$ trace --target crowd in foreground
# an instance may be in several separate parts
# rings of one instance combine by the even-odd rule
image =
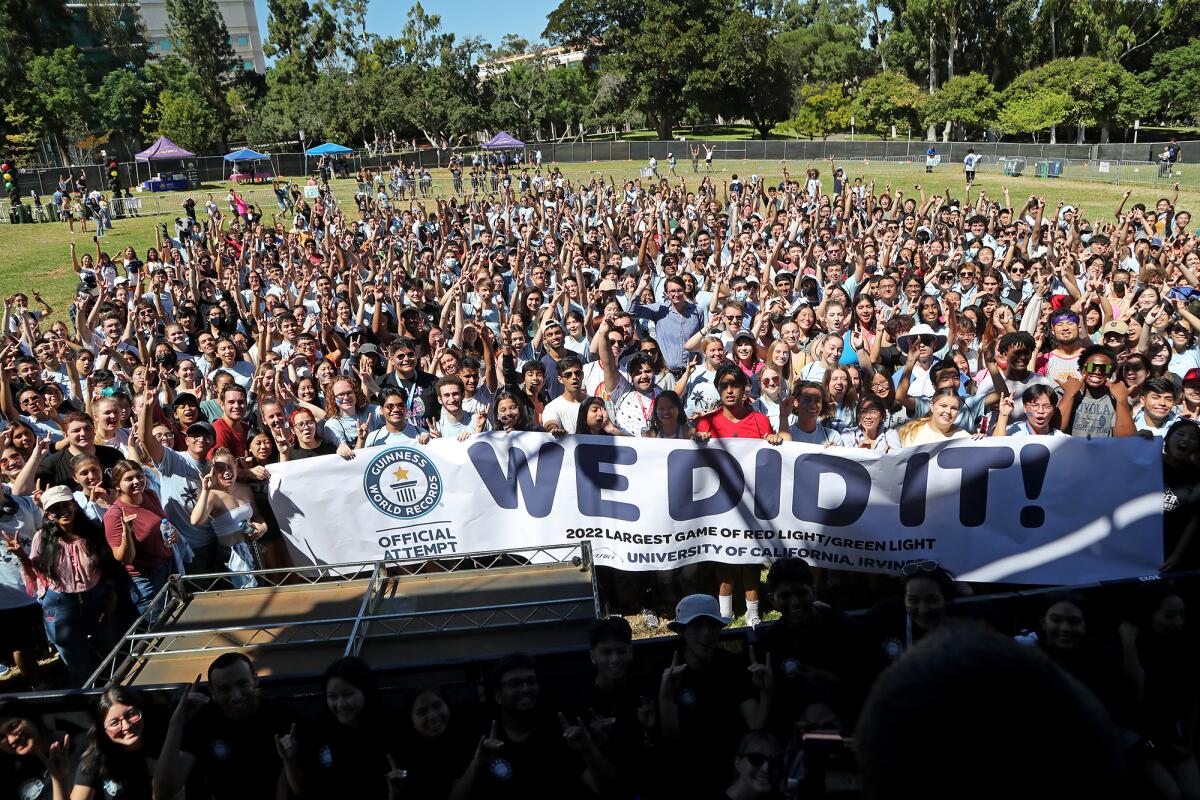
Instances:
[[[0,700],[0,791],[23,800],[178,797],[242,800],[246,798],[680,798],[754,800],[832,796],[960,798],[964,782],[980,782],[972,797],[1009,797],[1035,774],[1034,796],[1195,798],[1200,791],[1195,749],[1197,648],[1183,599],[1165,582],[1149,583],[1123,598],[1117,632],[1098,624],[1087,599],[1072,593],[1049,595],[1028,630],[1013,638],[991,629],[962,600],[954,578],[931,561],[916,564],[901,580],[901,593],[857,620],[814,598],[812,570],[800,560],[782,559],[771,565],[767,589],[781,616],[744,640],[719,637],[730,621],[710,594],[682,598],[670,627],[679,635],[669,650],[635,649],[629,621],[616,615],[597,622],[590,635],[589,664],[551,673],[528,654],[500,658],[477,693],[428,684],[383,693],[370,667],[357,657],[340,658],[326,669],[317,706],[307,716],[295,704],[264,697],[253,661],[237,651],[220,655],[169,703],[125,686],[110,686],[99,697],[90,726],[71,735],[21,700]]]
[[[456,193],[442,198],[409,168],[359,173],[353,206],[337,203],[327,181],[278,195],[282,220],[230,194],[227,204],[188,201],[172,232],[163,225],[144,247],[67,253],[80,285],[63,319],[36,292],[5,297],[0,354],[0,471],[4,479],[0,516],[0,629],[13,664],[35,685],[42,683],[36,650],[48,638],[73,684],[80,683],[133,616],[156,613],[151,601],[173,572],[206,573],[289,566],[287,548],[264,492],[272,464],[311,457],[353,458],[361,447],[467,440],[483,432],[708,439],[739,436],[882,452],[971,436],[1150,436],[1164,443],[1164,574],[1200,566],[1200,427],[1200,282],[1200,245],[1176,196],[1129,205],[1129,191],[1110,219],[1084,219],[1073,205],[1036,196],[991,198],[968,182],[959,196],[895,188],[812,165],[771,185],[757,176],[699,180],[571,181],[551,167],[454,163],[449,171]],[[655,573],[603,573],[607,609],[640,618],[652,629],[687,595],[715,595],[721,619],[744,607],[748,624],[760,623],[759,567],[705,566]]]

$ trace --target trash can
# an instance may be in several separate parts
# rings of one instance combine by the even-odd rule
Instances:
[[[1062,176],[1063,160],[1051,159],[1048,163],[1047,177],[1052,177],[1056,178]]]
[[[1035,166],[1035,175],[1039,178],[1047,178],[1049,173],[1049,162],[1046,160],[1039,160]]]
[[[20,221],[26,224],[32,224],[34,220],[31,207],[23,204],[16,207],[20,217]]]

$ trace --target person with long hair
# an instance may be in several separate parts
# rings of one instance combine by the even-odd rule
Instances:
[[[617,427],[610,418],[604,400],[598,397],[588,397],[580,404],[576,425],[576,433],[582,435],[617,436],[628,436],[629,434]]]
[[[378,406],[368,402],[360,387],[351,378],[339,377],[332,381],[325,397],[325,417],[322,423],[322,434],[326,441],[339,448],[343,445],[353,449],[358,440],[366,434],[383,426],[382,415]]]
[[[167,727],[166,715],[150,704],[140,692],[131,687],[115,685],[104,690],[97,703],[93,725],[88,733],[87,743],[75,771],[71,800],[99,800],[103,798],[151,798],[153,770]]]
[[[686,417],[681,398],[672,390],[664,390],[655,399],[651,416],[650,427],[642,435],[646,437],[670,439],[685,439],[691,437],[693,430]]]
[[[299,731],[276,737],[277,748],[288,787],[296,796],[366,798],[400,797],[404,778],[395,761],[400,752],[398,739],[384,714],[375,677],[367,663],[353,655],[332,662],[324,673],[324,702],[320,717],[316,724],[301,726]]]
[[[760,390],[752,405],[753,409],[766,416],[774,431],[778,425],[780,405],[783,399],[787,394],[787,385],[779,368],[772,364],[768,364],[755,377]],[[782,351],[785,356],[787,351]]]
[[[901,596],[886,598],[875,605],[864,619],[864,628],[870,638],[879,648],[880,664],[885,665],[895,661],[953,616],[953,604],[961,594],[955,576],[934,560],[908,562],[901,570]]]
[[[440,688],[433,684],[416,687],[406,698],[404,720],[410,726],[403,737],[400,754],[395,758],[396,762],[406,774],[402,784],[402,796],[414,798],[443,798],[449,795],[454,779],[465,768],[464,744],[469,745],[459,730],[461,726],[450,704]]]
[[[5,536],[4,545],[20,562],[27,593],[39,600],[48,637],[58,652],[73,686],[80,686],[96,665],[89,646],[89,636],[100,653],[107,653],[119,635],[116,589],[112,579],[112,558],[101,526],[84,515],[77,505],[70,489],[64,486],[54,486],[42,493],[43,525],[34,536],[29,555],[25,554],[15,535]]]
[[[220,546],[236,551],[242,562],[254,563],[247,544],[258,539],[267,533],[268,527],[264,518],[255,505],[253,493],[248,483],[237,481],[238,461],[227,448],[218,448],[212,452],[207,473],[202,476],[200,491],[191,512],[191,524],[197,527],[209,522]]]
[[[4,769],[0,774],[0,792],[6,797],[35,800],[65,800],[70,793],[71,779],[71,747],[70,736],[49,726],[26,701],[11,697],[0,699],[0,756],[4,756]]]
[[[154,597],[167,582],[173,563],[172,549],[178,539],[178,534],[162,528],[165,513],[156,494],[147,488],[147,479],[140,464],[124,458],[112,469],[111,478],[118,496],[104,516],[105,536],[116,560],[123,564],[131,579],[128,585],[131,599],[139,613],[146,613]]]
[[[528,405],[517,391],[506,387],[501,387],[493,398],[488,411],[488,430],[509,433],[525,431],[541,431],[540,427],[530,418]]]
[[[824,421],[825,426],[841,433],[854,425],[858,392],[851,384],[851,374],[847,367],[839,365],[826,371],[822,379],[827,415]]]
[[[904,447],[939,442],[959,438],[969,438],[971,434],[956,425],[959,407],[962,401],[954,387],[944,387],[935,391],[930,401],[930,415],[910,422],[899,429],[898,434],[901,443]]]

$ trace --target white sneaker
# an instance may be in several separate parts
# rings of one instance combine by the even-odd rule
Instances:
[[[647,628],[656,629],[659,627],[660,621],[656,614],[651,609],[643,609],[641,613],[643,623]]]
[[[759,616],[755,615],[756,616],[747,616],[745,619],[746,624],[751,627],[756,627],[760,624],[762,620]]]

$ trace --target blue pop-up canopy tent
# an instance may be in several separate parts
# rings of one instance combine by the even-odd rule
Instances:
[[[242,148],[224,156],[224,161],[236,164],[244,162],[270,161],[270,156],[253,150],[248,148]],[[254,167],[250,171],[255,172]]]
[[[269,160],[269,155],[263,154],[248,148],[243,148],[223,156],[226,162],[254,161],[259,160]]]
[[[482,149],[489,150],[516,149],[520,149],[525,147],[524,143],[514,137],[506,131],[501,131],[494,136],[487,142],[482,145]]]
[[[334,143],[325,143],[305,151],[306,156],[339,155],[348,154],[353,153],[353,149]]]

